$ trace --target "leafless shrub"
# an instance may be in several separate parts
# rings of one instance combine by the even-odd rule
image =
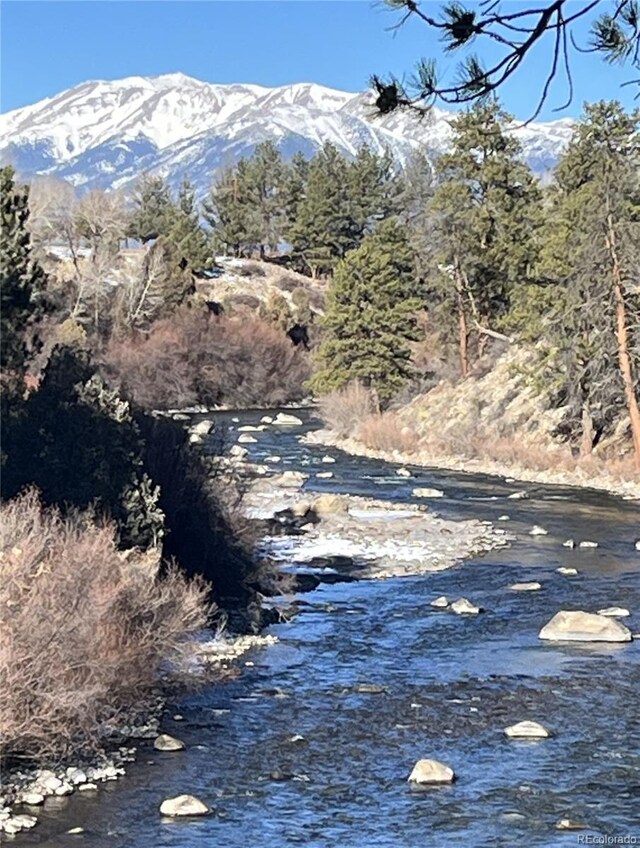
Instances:
[[[296,349],[284,333],[263,321],[254,318],[216,317],[196,308],[181,308],[170,318],[155,322],[145,340],[140,336],[110,343],[105,355],[106,368],[119,380],[125,392],[135,401],[146,408],[167,408],[198,402],[209,406],[224,403],[237,407],[274,406],[301,399],[304,394],[303,385],[309,374],[308,361],[303,351]]]
[[[321,397],[319,401],[319,409],[321,417],[329,428],[343,438],[354,436],[362,424],[373,411],[374,405],[370,392],[356,380],[343,389],[331,392]]]
[[[37,494],[32,491],[4,504],[1,509],[0,562],[0,607],[3,623],[0,645],[0,742],[3,753],[19,753],[33,756],[66,754],[81,746],[99,745],[103,722],[123,721],[147,699],[157,681],[161,664],[179,657],[186,646],[187,637],[204,626],[208,616],[206,583],[197,579],[189,582],[172,566],[161,581],[157,576],[157,557],[125,556],[116,550],[113,527],[95,523],[86,513],[65,521],[56,510],[42,510]]]

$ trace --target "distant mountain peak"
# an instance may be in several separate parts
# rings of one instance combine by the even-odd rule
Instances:
[[[130,185],[142,171],[163,173],[174,186],[187,175],[202,196],[220,170],[251,154],[256,145],[271,137],[287,158],[299,150],[310,156],[327,140],[351,157],[365,143],[379,153],[388,149],[401,164],[415,149],[421,148],[436,156],[450,144],[452,113],[435,108],[425,121],[405,112],[376,117],[371,94],[346,92],[307,81],[271,88],[253,84],[213,84],[176,72],[153,76],[133,76],[113,81],[97,80],[86,82],[32,105],[0,115],[0,162],[13,164],[25,180],[37,174],[49,174],[64,178],[79,187],[118,187]],[[545,124],[534,124],[515,130],[523,145],[525,156],[536,173],[543,174],[551,168],[572,133],[572,122],[565,119]]]

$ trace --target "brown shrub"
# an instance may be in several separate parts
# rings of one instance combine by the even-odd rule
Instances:
[[[356,380],[342,389],[330,392],[320,398],[318,406],[321,417],[325,424],[333,431],[343,438],[355,436],[362,424],[372,412],[374,407],[371,393]]]
[[[375,450],[388,451],[396,450],[402,453],[413,453],[419,448],[418,440],[415,434],[401,420],[397,413],[390,411],[370,415],[361,423],[358,433],[358,438],[368,447]]]
[[[0,667],[3,679],[0,691],[0,737],[3,752],[33,755],[64,754],[82,746],[98,745],[104,721],[125,721],[142,706],[157,683],[161,664],[178,658],[187,645],[187,636],[205,625],[209,611],[205,600],[208,589],[202,580],[188,581],[173,567],[161,581],[157,577],[157,558],[127,557],[117,551],[112,526],[95,524],[88,515],[78,515],[72,520],[63,520],[58,512],[43,510],[33,490],[1,506],[0,565],[0,608],[3,625],[0,647]]]
[[[144,408],[166,408],[190,405],[197,402],[211,406],[221,404],[240,407],[261,406],[276,406],[301,399],[304,395],[304,383],[309,374],[308,360],[303,351],[296,349],[284,333],[265,322],[251,317],[217,317],[197,308],[182,308],[169,318],[155,322],[146,339],[139,336],[112,343],[108,346],[105,356],[106,369],[117,379],[125,393]]]

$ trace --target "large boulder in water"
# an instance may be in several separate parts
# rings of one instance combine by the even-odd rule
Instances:
[[[542,628],[539,634],[539,639],[554,641],[607,642],[627,642],[632,640],[632,635],[630,630],[614,618],[581,611],[571,611],[561,610]]]
[[[517,739],[537,739],[548,738],[552,735],[549,730],[539,723],[535,721],[526,720],[505,728],[504,732],[507,737]]]
[[[274,419],[274,423],[278,425],[289,425],[293,426],[300,425],[303,423],[301,419],[294,415],[286,413],[278,413]]]
[[[422,785],[452,783],[455,779],[455,773],[450,767],[436,760],[428,759],[421,759],[415,765],[408,779],[410,783]]]
[[[210,814],[210,809],[206,804],[194,796],[186,794],[167,799],[163,801],[160,807],[160,814],[173,817],[200,816],[204,816]]]

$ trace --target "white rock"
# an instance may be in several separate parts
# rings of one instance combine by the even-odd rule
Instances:
[[[552,734],[540,723],[534,721],[525,720],[504,729],[504,734],[510,738],[525,738],[532,739],[549,738]]]
[[[307,475],[302,472],[291,470],[286,470],[279,475],[273,477],[271,481],[275,487],[288,488],[301,488],[308,478]]]
[[[565,575],[570,576],[577,575],[578,571],[576,568],[572,567],[561,566],[556,569],[556,572]]]
[[[582,611],[568,611],[562,610],[555,615],[542,629],[539,634],[539,639],[555,641],[606,642],[627,642],[632,640],[632,633],[616,619]]]
[[[428,759],[422,759],[417,761],[408,779],[409,782],[421,785],[451,783],[455,780],[455,773],[450,767],[436,760]]]
[[[185,746],[182,741],[168,734],[160,734],[154,741],[154,748],[159,751],[170,752],[184,750]]]
[[[205,419],[196,423],[191,427],[189,428],[189,432],[194,435],[205,436],[210,433],[214,426],[213,422],[209,420]]]
[[[32,806],[36,806],[40,805],[44,803],[44,795],[36,791],[31,791],[24,793],[21,797],[22,803]]]
[[[84,791],[90,791],[97,790],[97,787],[98,788],[96,784],[92,782],[88,782],[84,784],[82,784],[78,787],[79,791],[83,792]]]
[[[237,417],[232,417],[232,419],[231,419],[233,423],[239,423],[240,419]]]
[[[230,448],[229,453],[230,456],[240,460],[245,459],[248,455],[248,450],[240,445],[235,444]]]
[[[34,827],[37,823],[37,819],[33,816],[25,814],[22,814],[14,816],[10,820],[19,825],[23,829],[30,829]]]
[[[509,521],[511,516],[504,514],[498,517],[498,521]]]
[[[257,439],[249,434],[243,433],[238,438],[238,444],[242,444],[257,443]]]
[[[598,543],[593,541],[585,540],[584,540],[579,543],[579,547],[582,548],[596,548],[598,547]]]
[[[404,467],[400,468],[396,470],[396,475],[405,478],[410,478],[413,476],[411,471]]]
[[[264,416],[260,419],[262,423],[267,424],[272,424],[274,419],[273,418],[273,417],[266,415],[268,416]]]
[[[37,779],[37,783],[49,794],[53,794],[56,790],[62,786],[62,780],[55,775],[52,774],[51,776],[47,775],[43,777],[42,776]]]
[[[1,823],[1,827],[4,833],[11,835],[19,833],[22,828],[19,824],[14,821],[14,819],[9,819]]]
[[[67,779],[70,783],[74,785],[78,785],[87,782],[87,775],[82,769],[78,768],[68,768],[66,772]]]
[[[160,814],[173,817],[190,816],[201,816],[208,815],[211,811],[207,805],[194,796],[188,794],[184,794],[173,798],[165,799],[160,806]]]
[[[244,425],[237,428],[237,431],[241,433],[244,432],[250,433],[251,432],[262,432],[265,428],[261,426],[248,425]]]
[[[528,498],[528,495],[526,491],[518,491],[513,493],[508,496],[508,499],[524,499]]]
[[[444,496],[444,491],[435,488],[425,487],[417,487],[412,490],[412,494],[414,497],[427,498],[438,498]]]
[[[527,582],[516,583],[512,584],[509,588],[514,591],[526,592],[527,591],[535,591],[539,590],[543,587],[539,582],[535,581]]]
[[[329,479],[334,477],[334,473],[330,471],[325,471],[327,472],[319,472],[315,474],[316,478],[323,479]]]
[[[336,460],[333,456],[326,455],[321,458],[322,463],[328,464],[332,464],[336,462]]]
[[[613,606],[615,607],[610,607],[599,610],[597,614],[607,617],[626,617],[630,615],[629,609]]]
[[[294,415],[285,413],[278,413],[274,419],[274,423],[278,425],[293,425],[291,426],[300,425],[303,423],[301,419]]]
[[[84,833],[84,828],[80,827],[82,826],[78,826],[76,827],[71,828],[65,832],[68,834],[71,835],[78,835]]]
[[[55,790],[54,794],[61,797],[64,796],[69,795],[73,793],[74,789],[71,783],[65,781]]]
[[[451,609],[457,614],[477,614],[481,612],[481,609],[473,604],[466,598],[460,598],[451,604]]]
[[[635,542],[635,549],[638,551],[640,551],[640,540],[639,540]]]
[[[281,457],[276,455],[270,455],[272,456],[267,456],[264,461],[270,463],[274,464],[282,462],[281,461]]]
[[[203,441],[203,437],[197,433],[193,433],[189,435],[189,443],[192,444],[201,444]]]
[[[437,608],[446,608],[450,605],[447,597],[443,595],[431,601],[430,605]]]
[[[538,525],[534,525],[532,529],[529,531],[529,535],[534,536],[543,536],[548,535],[548,531],[544,528]]]
[[[573,830],[571,831],[588,829],[588,825],[567,818],[559,820],[556,825],[556,829],[561,830]]]
[[[568,539],[564,542],[563,543],[563,547],[571,548],[571,549],[575,548],[575,541],[572,539]]]

